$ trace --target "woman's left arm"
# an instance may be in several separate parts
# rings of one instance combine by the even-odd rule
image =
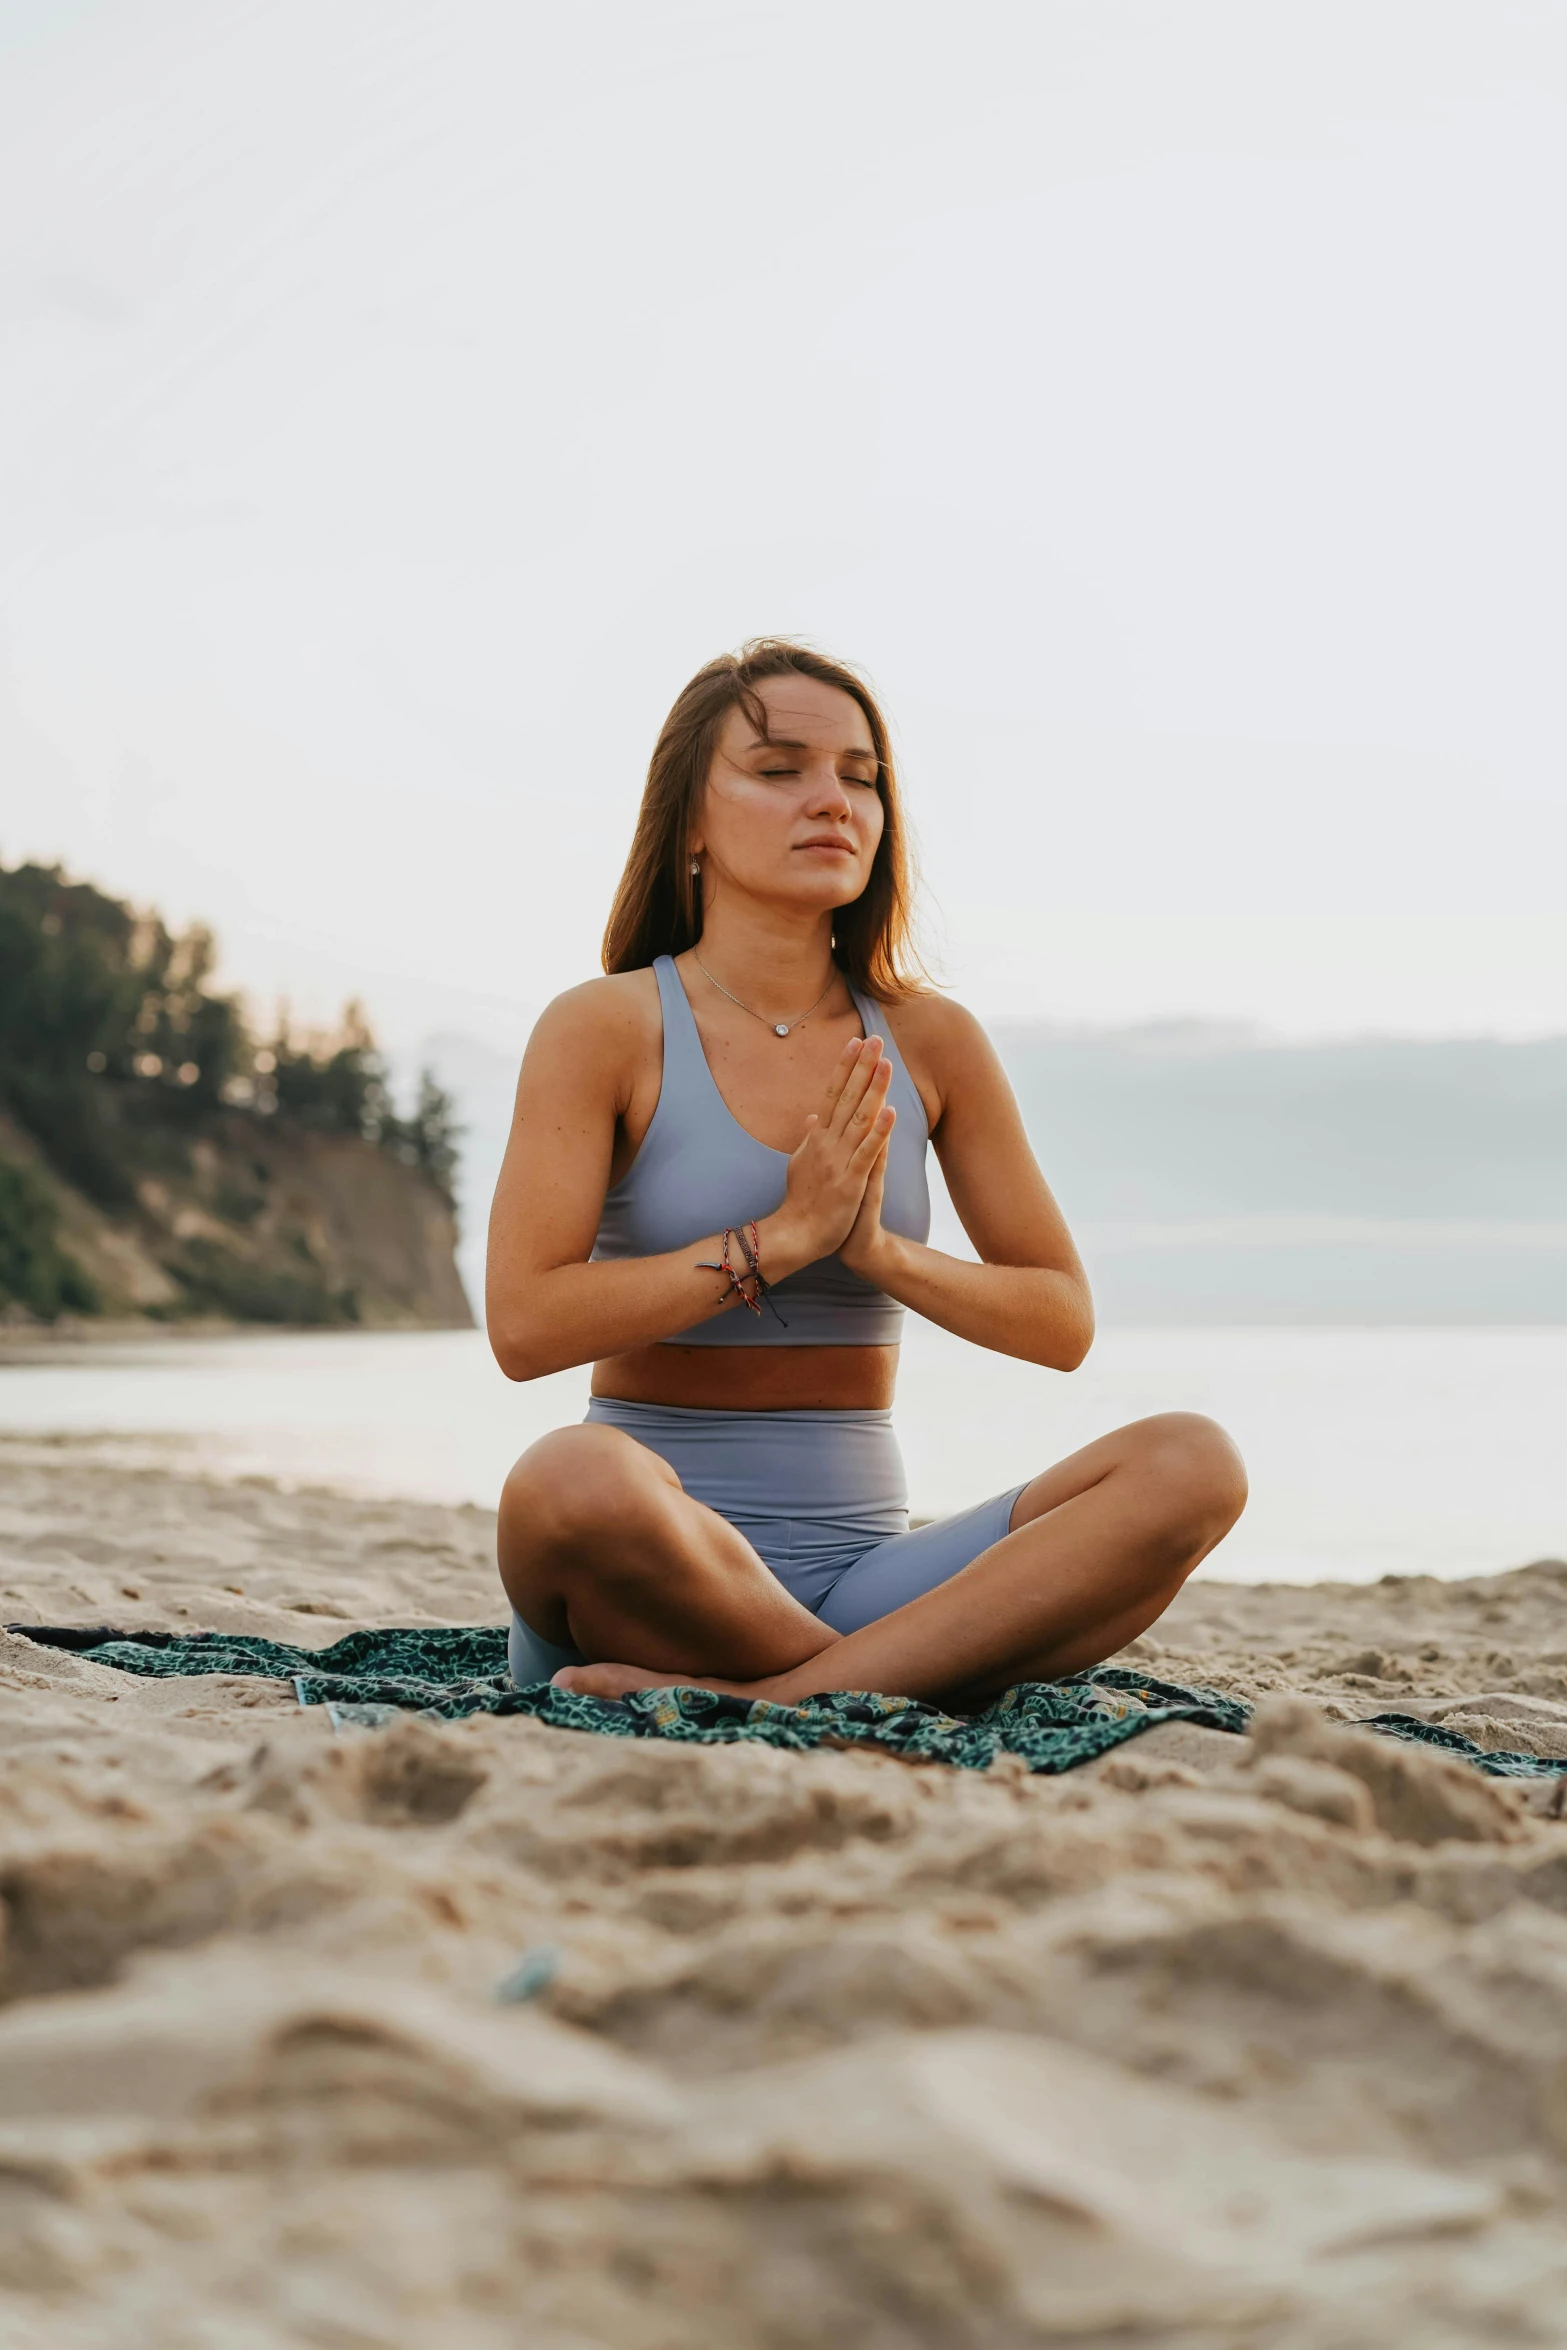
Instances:
[[[1093,1337],[1094,1317],[1089,1285],[1067,1227],[1030,1148],[1015,1098],[991,1042],[974,1016],[941,998],[926,997],[909,1006],[898,1022],[914,1051],[922,1095],[937,1098],[931,1136],[958,1216],[982,1261],[974,1264],[887,1231],[881,1222],[882,1172],[873,1179],[857,1222],[838,1253],[843,1263],[909,1308],[974,1344],[1063,1371],[1082,1363]],[[907,1068],[912,1064],[901,1035],[896,1041]]]

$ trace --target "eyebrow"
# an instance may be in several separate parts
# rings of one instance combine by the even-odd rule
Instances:
[[[747,747],[751,752],[760,749],[804,751],[813,747],[803,741],[786,738],[757,736]],[[876,753],[873,748],[862,749],[845,749],[838,756],[879,764]]]

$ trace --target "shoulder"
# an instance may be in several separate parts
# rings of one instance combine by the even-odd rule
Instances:
[[[619,1105],[627,1099],[650,1060],[656,1071],[661,1053],[662,1025],[657,979],[651,968],[593,978],[554,997],[533,1025],[524,1056],[524,1085],[546,1084],[597,1093],[607,1088]]]
[[[923,991],[885,1008],[898,1049],[937,1079],[960,1076],[964,1071],[999,1066],[993,1044],[978,1018],[965,1007],[934,991]]]
[[[959,1051],[982,1042],[988,1049],[989,1039],[975,1015],[949,997],[927,989],[884,1008],[900,1033],[908,1036],[910,1041],[937,1051]]]
[[[536,1044],[548,1049],[595,1049],[640,1042],[660,1027],[659,996],[656,975],[650,968],[596,977],[565,991],[551,1000],[535,1023],[530,1035],[529,1050]]]
[[[923,1100],[932,1132],[957,1098],[980,1087],[1006,1084],[993,1044],[976,1016],[949,997],[928,989],[881,1008],[890,1026],[893,1041]]]

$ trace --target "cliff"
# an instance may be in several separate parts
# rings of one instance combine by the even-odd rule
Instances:
[[[474,1319],[455,1265],[456,1223],[451,1203],[429,1176],[357,1136],[315,1132],[277,1120],[219,1111],[178,1137],[143,1131],[125,1163],[129,1198],[109,1210],[63,1177],[24,1128],[0,1111],[0,1165],[36,1206],[35,1223],[63,1272],[58,1303],[109,1315],[174,1320],[211,1317],[254,1323],[382,1328],[468,1328]]]
[[[425,1071],[409,1116],[398,1115],[383,1060],[359,1006],[350,1003],[335,1030],[296,1035],[283,1013],[269,1042],[257,1039],[240,999],[212,988],[216,943],[200,925],[176,937],[160,918],[48,866],[0,867],[0,1319],[54,1320],[61,1312],[332,1326],[468,1328],[473,1320],[454,1261],[457,1136],[448,1099]]]

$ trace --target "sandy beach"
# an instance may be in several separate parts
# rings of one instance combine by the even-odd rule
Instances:
[[[665,2350],[665,2345],[1209,2344],[1309,2350],[1559,2342],[1567,2249],[1567,1841],[1550,1782],[1522,1788],[1343,1725],[1383,1709],[1427,1713],[1487,1744],[1567,1756],[1567,1564],[1539,1562],[1477,1581],[1274,1588],[1197,1583],[1136,1653],[1158,1671],[1266,1702],[1251,1740],[1172,1725],[1064,1779],[919,1768],[880,1755],[626,1745],[508,1719],[342,1731],[280,1681],[142,1681],[14,1637],[0,1641],[0,2340],[45,2350],[426,2346],[449,2350]],[[128,1468],[107,1439],[0,1443],[0,1618],[240,1631],[323,1645],[359,1624],[499,1621],[488,1514]]]

